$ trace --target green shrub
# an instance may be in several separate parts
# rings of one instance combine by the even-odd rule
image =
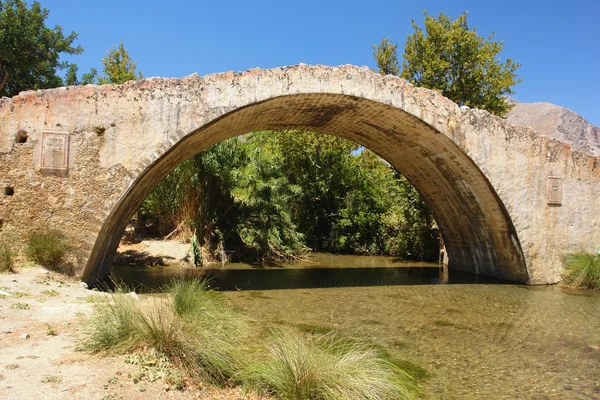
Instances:
[[[600,289],[600,254],[596,255],[591,253],[580,252],[578,253],[567,254],[564,258],[565,271],[563,277],[566,283],[578,287]]]
[[[137,299],[129,295],[120,287],[112,295],[112,302],[96,302],[93,315],[86,328],[83,343],[85,349],[96,352],[103,351],[121,353],[142,350],[154,351],[188,376],[217,385],[243,384],[249,388],[289,399],[382,400],[413,399],[417,392],[414,380],[376,346],[354,340],[338,338],[335,333],[306,335],[295,330],[277,330],[265,342],[251,321],[225,301],[221,295],[209,290],[205,281],[173,281],[167,289],[168,296]]]
[[[41,228],[32,230],[28,235],[25,250],[25,254],[29,260],[52,270],[59,272],[65,272],[61,264],[70,247],[68,240],[60,231],[53,229]]]
[[[214,384],[221,385],[229,383],[242,367],[250,326],[244,316],[234,310],[224,302],[221,296],[206,289],[206,284],[202,282],[174,282],[168,289],[170,296],[166,298],[154,298],[137,300],[122,291],[114,292],[110,302],[96,304],[94,313],[86,330],[86,336],[83,342],[84,348],[93,351],[105,351],[121,353],[146,348],[151,348],[168,357],[172,363],[186,371],[190,376],[199,378]]]
[[[329,400],[386,400],[411,399],[416,397],[416,387],[412,378],[382,356],[375,347],[354,340],[340,339],[333,334],[307,337],[295,331],[282,329],[273,332],[272,341],[263,362],[248,366],[243,377],[249,385],[263,392],[292,400],[316,399]]]
[[[14,260],[16,256],[16,252],[11,244],[7,243],[8,242],[4,240],[0,240],[0,273],[14,272]]]

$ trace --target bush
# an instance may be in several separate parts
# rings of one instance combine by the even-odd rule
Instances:
[[[98,303],[85,331],[83,348],[96,352],[103,351],[121,353],[142,350],[154,351],[188,376],[217,385],[243,384],[249,388],[276,395],[288,399],[383,400],[412,399],[417,392],[413,379],[394,363],[378,347],[353,340],[338,338],[334,333],[308,337],[299,332],[290,330],[278,330],[264,342],[259,329],[255,329],[251,321],[224,301],[222,296],[209,290],[205,282],[195,280],[191,281],[176,281],[170,284],[167,297],[152,297],[140,300],[125,293],[123,288],[112,294],[112,301]]]
[[[565,271],[563,275],[564,280],[567,284],[579,287],[596,289],[600,289],[600,254],[596,255],[591,253],[580,252],[578,253],[567,254],[564,258]]]
[[[61,264],[70,247],[68,240],[60,231],[53,229],[41,228],[32,230],[28,235],[25,250],[25,254],[28,259],[42,266],[58,272],[65,272]]]
[[[86,336],[83,342],[84,348],[91,351],[105,351],[121,353],[146,348],[151,348],[168,357],[173,364],[183,369],[191,376],[219,385],[228,384],[242,367],[249,329],[249,325],[245,317],[228,306],[219,295],[208,290],[205,283],[194,281],[173,283],[168,290],[171,296],[165,298],[151,298],[143,301],[137,300],[120,290],[113,293],[111,302],[97,304],[92,318],[86,330]]]
[[[265,357],[265,361],[248,367],[243,375],[251,387],[255,387],[264,392],[292,400],[316,399],[329,400],[391,400],[415,398],[416,387],[411,377],[387,360],[375,347],[357,341],[337,338],[334,333],[315,337],[307,337],[293,331],[281,329],[273,332],[272,342]]]
[[[4,240],[0,240],[0,273],[14,272],[14,260],[16,256],[16,253],[12,245],[8,243]]]

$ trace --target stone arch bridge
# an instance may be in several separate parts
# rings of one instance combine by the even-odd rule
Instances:
[[[3,231],[21,234],[42,223],[64,231],[76,245],[77,264],[85,267],[80,278],[91,284],[108,273],[123,229],[141,202],[164,176],[187,158],[227,138],[258,130],[283,129],[304,129],[348,138],[374,151],[407,177],[431,208],[444,236],[451,262],[450,268],[532,284],[553,283],[560,278],[562,253],[578,250],[595,250],[600,243],[600,158],[573,151],[569,145],[537,135],[529,129],[515,127],[484,111],[464,109],[435,92],[416,87],[396,77],[379,75],[366,68],[350,67],[298,66],[172,79],[153,78],[112,86],[88,86],[24,92],[15,97],[0,99],[0,201],[0,224]]]

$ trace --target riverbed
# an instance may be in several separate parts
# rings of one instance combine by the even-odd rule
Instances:
[[[424,397],[431,399],[488,398],[533,399],[586,399],[600,397],[600,294],[596,292],[569,290],[554,286],[524,286],[450,271],[446,280],[435,264],[399,262],[388,257],[317,256],[303,263],[268,266],[233,264],[201,271],[176,267],[116,268],[118,278],[155,288],[173,276],[195,276],[209,272],[214,287],[221,289],[223,294],[255,319],[273,325],[292,325],[305,330],[324,332],[334,329],[345,335],[356,336],[385,347],[395,358],[406,361],[419,378]]]

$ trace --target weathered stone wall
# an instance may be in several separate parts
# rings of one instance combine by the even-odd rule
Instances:
[[[65,231],[77,245],[78,263],[87,266],[82,278],[90,282],[108,272],[122,229],[138,205],[162,177],[191,155],[229,137],[261,129],[294,128],[308,129],[349,138],[375,151],[407,176],[431,207],[445,237],[452,268],[533,283],[554,283],[560,278],[562,253],[577,250],[594,250],[600,243],[600,222],[595,214],[600,204],[600,159],[573,151],[568,145],[536,135],[533,131],[508,125],[505,121],[480,110],[464,110],[435,92],[415,87],[398,78],[380,76],[365,68],[346,67],[301,66],[171,79],[153,78],[121,85],[73,87],[23,93],[13,99],[0,99],[0,186],[15,188],[12,197],[0,192],[1,230],[23,234],[36,225],[47,224]],[[53,174],[40,169],[42,131],[53,130],[70,132],[69,173]],[[564,192],[561,206],[548,206],[547,177],[560,176]],[[26,143],[16,143],[26,135]]]

